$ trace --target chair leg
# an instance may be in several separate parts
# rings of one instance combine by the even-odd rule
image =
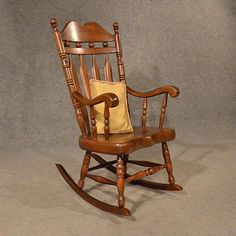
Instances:
[[[91,152],[87,151],[86,151],[83,162],[82,169],[81,167],[80,179],[78,183],[78,187],[82,189],[83,189],[84,185],[84,180],[87,174],[91,158]]]
[[[162,142],[162,151],[164,159],[166,165],[166,169],[168,174],[169,183],[172,185],[175,185],[175,179],[173,175],[173,169],[171,160],[170,155],[167,144],[165,141],[163,144]]]
[[[124,178],[124,173],[125,171],[124,166],[124,162],[122,156],[118,156],[117,159],[116,172],[117,178],[117,182],[118,198],[118,205],[120,208],[124,208],[125,204],[124,189],[125,185]]]
[[[129,155],[123,155],[124,169],[124,177],[126,177],[127,169],[127,164],[129,157]]]

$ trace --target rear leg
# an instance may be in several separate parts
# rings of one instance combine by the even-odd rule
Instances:
[[[87,174],[91,158],[91,152],[87,151],[86,152],[84,158],[82,167],[81,168],[80,179],[78,183],[78,187],[82,189],[83,189],[84,185],[84,180]]]
[[[166,168],[168,176],[169,183],[172,185],[175,185],[175,179],[173,175],[173,168],[171,159],[167,144],[165,141],[163,144],[162,142],[162,150],[163,156],[166,166]]]

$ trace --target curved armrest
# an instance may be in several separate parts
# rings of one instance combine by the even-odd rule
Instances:
[[[180,92],[178,88],[174,86],[165,86],[146,92],[141,92],[134,90],[127,86],[127,92],[132,95],[138,97],[144,98],[151,97],[165,93],[167,93],[172,97],[177,97],[180,93]]]
[[[119,104],[119,100],[117,96],[113,93],[105,93],[96,97],[89,99],[85,97],[77,92],[74,92],[73,95],[74,98],[79,102],[84,105],[88,105],[90,106],[95,105],[100,103],[105,102],[108,107],[114,107],[118,105]]]

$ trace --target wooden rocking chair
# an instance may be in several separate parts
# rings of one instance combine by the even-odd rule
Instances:
[[[114,34],[109,33],[97,23],[91,22],[82,25],[79,22],[73,21],[68,22],[60,33],[57,27],[57,20],[53,17],[50,22],[54,33],[58,53],[61,60],[64,73],[72,102],[75,110],[76,118],[82,134],[79,139],[80,148],[86,151],[81,170],[79,182],[77,183],[71,178],[61,164],[56,164],[56,166],[65,180],[74,191],[87,202],[102,210],[116,214],[129,216],[130,212],[125,206],[124,188],[126,183],[138,185],[153,189],[173,191],[182,190],[182,187],[176,184],[173,174],[173,169],[168,147],[166,142],[175,139],[175,129],[163,128],[168,96],[175,97],[179,96],[179,89],[173,86],[166,86],[147,92],[139,92],[134,90],[127,86],[126,88],[127,94],[143,99],[143,108],[140,127],[133,127],[133,133],[113,134],[109,132],[109,109],[118,105],[119,101],[117,97],[114,93],[105,93],[93,98],[90,97],[89,77],[85,57],[91,57],[92,61],[91,65],[93,79],[100,79],[98,64],[96,60],[97,56],[101,56],[105,57],[104,75],[106,81],[113,81],[112,76],[112,70],[108,55],[112,54],[116,55],[118,71],[118,81],[126,82],[124,66],[122,59],[122,53],[118,23],[113,23]],[[118,206],[111,205],[96,199],[83,190],[85,177],[87,177],[97,182],[117,186],[118,194]],[[154,145],[161,142],[164,161],[164,165],[148,161],[143,161],[129,160],[129,154],[137,150]],[[162,107],[160,115],[159,127],[146,127],[146,122],[148,98],[163,94]],[[98,103],[105,103],[104,116],[104,134],[97,134],[96,123],[96,114],[94,108]],[[143,177],[154,174],[163,169],[166,169],[168,176],[168,184],[162,183],[158,183],[142,180]],[[104,167],[118,176],[116,181],[100,176],[90,174],[90,172]],[[127,173],[127,163],[148,167],[146,170],[140,171],[132,175]],[[98,153],[115,155],[117,159],[110,161],[104,160]],[[76,67],[73,61],[75,57],[79,57],[79,70],[80,78],[78,79],[76,71]],[[100,164],[89,168],[90,161],[91,157]]]

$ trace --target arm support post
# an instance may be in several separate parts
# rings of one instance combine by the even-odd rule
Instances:
[[[168,95],[169,94],[165,93],[162,100],[162,106],[160,116],[159,124],[159,128],[162,128],[163,126],[164,121],[165,117],[165,114],[167,106],[167,101]]]
[[[109,127],[109,108],[111,107],[115,107],[119,104],[119,100],[117,96],[115,94],[111,93],[105,93],[96,97],[89,99],[85,97],[79,93],[78,92],[74,92],[73,95],[74,99],[80,104],[90,106],[90,113],[91,119],[92,131],[93,139],[96,139],[97,137],[96,117],[96,112],[93,106],[104,102],[105,103],[104,110],[104,128],[105,136],[108,137],[110,128]]]
[[[146,92],[140,92],[133,89],[127,86],[127,93],[131,95],[137,97],[142,98],[144,99],[143,103],[142,122],[142,127],[145,128],[146,126],[147,108],[147,100],[149,97],[153,97],[162,94],[164,94],[164,96],[162,100],[162,105],[159,122],[159,128],[162,128],[164,122],[166,109],[167,107],[167,99],[169,94],[172,98],[177,97],[180,93],[179,89],[177,87],[173,86],[165,86]]]

